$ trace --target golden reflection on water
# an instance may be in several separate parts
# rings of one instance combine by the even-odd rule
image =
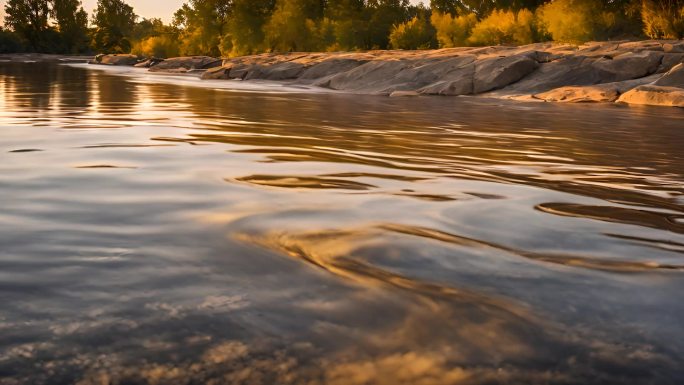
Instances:
[[[551,106],[456,98],[395,99],[347,95],[281,93],[276,86],[245,92],[184,86],[65,66],[1,64],[0,69],[0,153],[0,193],[7,201],[1,213],[0,297],[6,304],[0,322],[0,384],[331,384],[335,385],[404,384],[679,384],[684,380],[681,289],[684,265],[684,134],[681,130],[681,110],[629,109],[610,106]]]

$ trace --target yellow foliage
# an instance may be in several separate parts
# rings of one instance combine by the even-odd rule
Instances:
[[[422,18],[418,17],[415,17],[407,22],[394,26],[390,35],[390,44],[393,49],[427,49],[434,48],[435,44],[434,37],[434,31],[428,22]]]
[[[601,14],[596,12],[596,7],[591,5],[592,2],[573,0],[555,0],[538,8],[538,16],[545,29],[551,36],[554,41],[578,43],[589,41],[595,38],[595,17]]]
[[[168,36],[153,36],[138,42],[132,47],[131,53],[145,57],[154,57],[163,58],[176,57],[180,55],[180,48],[176,40]]]
[[[472,45],[492,45],[511,44],[516,45],[529,44],[533,42],[535,33],[534,28],[534,16],[530,10],[523,9],[518,12],[501,10],[495,10],[487,17],[478,23],[473,29],[469,41]]]
[[[440,47],[445,48],[459,47],[467,45],[469,37],[473,28],[477,23],[477,16],[473,13],[460,16],[452,16],[447,13],[443,14],[436,11],[431,14],[431,22],[436,30],[437,39]]]
[[[642,9],[641,14],[644,25],[644,33],[651,38],[660,39],[678,39],[684,37],[684,5],[680,6],[673,4],[658,6],[653,0],[644,0],[642,4]]]

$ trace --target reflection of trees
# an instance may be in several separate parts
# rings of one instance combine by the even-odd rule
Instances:
[[[32,112],[39,114],[49,108],[51,100],[51,89],[52,81],[56,76],[57,70],[55,66],[43,63],[5,63],[0,67],[0,71],[7,77],[5,79],[7,91],[3,96],[9,108],[16,108],[22,110],[27,110],[22,112]]]

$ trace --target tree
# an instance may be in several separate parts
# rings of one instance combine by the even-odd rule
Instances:
[[[134,12],[133,8],[122,0],[98,0],[98,4],[93,17],[93,24],[97,27],[94,35],[93,42],[94,48],[102,52],[115,53],[125,53],[130,52],[131,44],[129,40],[138,17]]]
[[[274,11],[264,29],[267,45],[273,51],[279,51],[283,52],[294,51],[304,51],[309,50],[316,44],[312,39],[314,35],[315,22],[306,16],[313,14],[312,10],[308,8],[309,2],[305,0],[278,0]]]
[[[534,16],[530,10],[522,9],[517,12],[510,10],[495,10],[482,20],[473,28],[471,36],[469,40],[473,45],[500,45],[504,44],[515,45],[529,44],[533,42],[536,34],[534,23]]]
[[[227,32],[227,28],[229,20],[233,7],[233,0],[190,0],[190,2],[185,4],[178,10],[174,16],[174,26],[181,30],[180,38],[182,43],[182,51],[186,54],[199,54],[215,56],[219,56],[221,39]]]
[[[430,22],[429,13],[423,9],[419,14],[409,21],[395,26],[390,35],[390,39],[391,47],[397,49],[430,49],[437,48],[437,41],[435,28]]]
[[[64,51],[68,53],[77,53],[82,52],[88,48],[88,14],[83,8],[80,0],[53,0],[52,16],[56,20],[58,27],[61,40],[64,47]]]
[[[408,12],[409,3],[408,0],[368,0],[366,11],[369,15],[368,20],[368,31],[366,48],[377,49],[387,49],[389,46],[389,36],[394,26],[410,20]]]
[[[275,0],[233,0],[233,6],[232,13],[228,23],[228,33],[222,37],[222,47],[221,54],[228,56],[236,56],[256,53],[265,49],[265,42],[264,27],[275,7]]]
[[[448,13],[442,13],[433,11],[431,18],[431,22],[436,30],[436,36],[440,47],[445,48],[459,47],[466,46],[469,38],[473,29],[477,23],[477,17],[474,13],[458,16],[453,16]]]
[[[331,21],[335,43],[333,49],[345,50],[363,49],[366,45],[366,38],[368,31],[368,24],[364,17],[365,4],[363,0],[328,0],[325,16]]]
[[[641,14],[644,25],[644,32],[648,37],[659,39],[663,38],[670,39],[679,39],[684,37],[684,0],[643,0]]]
[[[15,53],[23,51],[23,45],[20,37],[14,32],[5,30],[0,26],[0,53]]]
[[[47,0],[8,0],[5,6],[5,24],[27,41],[34,51],[40,51],[44,49],[44,45],[49,29],[48,21],[50,16],[50,2]]]

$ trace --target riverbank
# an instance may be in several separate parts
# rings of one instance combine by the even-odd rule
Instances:
[[[228,59],[213,58],[204,56],[142,60],[132,55],[100,55],[92,63],[144,67],[156,73],[194,74],[204,79],[219,80],[268,80],[290,85],[304,85],[352,93],[385,95],[394,97],[428,95],[454,96],[471,95],[531,101],[576,103],[585,102],[618,103],[684,107],[684,41],[593,42],[578,46],[548,43],[541,43],[518,47],[475,47],[420,51],[390,51],[264,54]]]

